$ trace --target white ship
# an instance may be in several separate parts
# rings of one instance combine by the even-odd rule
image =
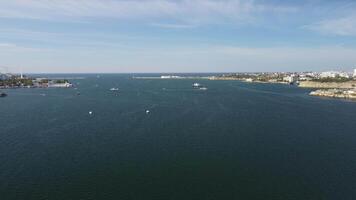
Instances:
[[[193,88],[201,90],[207,90],[208,88],[199,83],[194,83],[192,86]]]
[[[119,89],[117,88],[111,88],[110,91],[119,91]]]
[[[191,85],[195,88],[197,88],[201,87],[201,84],[197,83],[193,83],[193,85]]]

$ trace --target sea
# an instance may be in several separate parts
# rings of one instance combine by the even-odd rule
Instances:
[[[198,79],[133,79],[134,76],[160,76],[160,74],[53,74],[46,77],[67,77],[74,84],[74,88],[10,89],[4,90],[9,96],[0,99],[0,200],[43,200],[47,199],[70,200],[108,199],[119,200],[230,200],[234,199],[251,200],[257,199],[266,200],[356,200],[356,101],[308,96],[310,89],[303,89],[292,85],[276,84],[246,83],[238,81],[217,81]],[[192,89],[194,81],[204,85],[208,90]],[[110,91],[110,88],[119,88],[119,91]]]

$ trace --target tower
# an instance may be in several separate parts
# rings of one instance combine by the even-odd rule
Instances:
[[[23,71],[21,67],[21,79],[23,79]]]

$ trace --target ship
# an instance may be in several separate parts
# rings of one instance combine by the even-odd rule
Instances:
[[[193,83],[192,87],[195,88],[200,88],[202,85],[198,83]]]
[[[193,83],[192,87],[196,89],[203,90],[207,90],[207,87],[206,87],[199,83]]]
[[[119,89],[117,88],[111,88],[110,91],[119,91]]]
[[[5,93],[1,92],[0,95],[0,97],[6,97],[8,95]]]

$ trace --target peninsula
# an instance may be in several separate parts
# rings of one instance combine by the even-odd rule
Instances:
[[[74,86],[66,79],[56,79],[52,78],[52,79],[48,78],[38,77],[37,78],[20,75],[6,74],[0,74],[0,89],[4,89],[23,88],[68,88]]]
[[[132,77],[135,79],[193,79],[222,80],[229,80],[233,81],[235,80],[242,81],[250,83],[273,83],[294,85],[303,88],[313,88],[318,90],[312,91],[309,95],[318,96],[333,97],[338,98],[342,98],[355,99],[356,85],[356,68],[353,74],[351,73],[335,71],[319,72],[259,72],[231,73],[227,73],[218,75],[208,76],[201,76],[165,75],[153,77]]]

